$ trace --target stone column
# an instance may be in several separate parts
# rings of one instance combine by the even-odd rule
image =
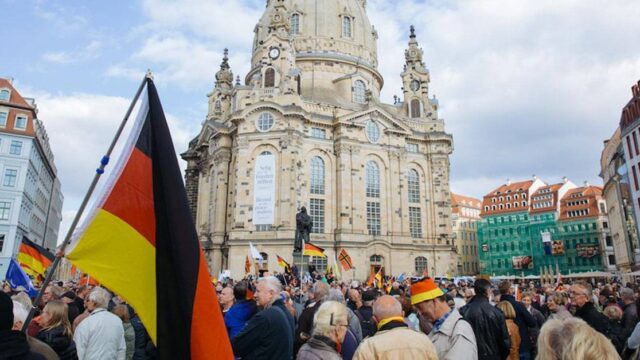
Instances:
[[[336,142],[334,149],[336,156],[336,174],[335,178],[336,204],[336,234],[353,233],[353,195],[352,191],[353,187],[352,180],[352,148],[344,143]]]
[[[213,209],[210,221],[211,226],[210,230],[214,235],[214,243],[220,243],[220,239],[224,236],[228,202],[227,202],[229,183],[229,166],[231,159],[231,149],[225,148],[220,148],[214,155],[214,168],[211,181],[211,186],[216,186],[212,191],[213,195],[209,205]]]

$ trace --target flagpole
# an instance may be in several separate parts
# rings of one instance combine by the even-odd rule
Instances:
[[[35,309],[41,301],[44,292],[49,283],[50,283],[55,272],[60,263],[72,235],[75,230],[80,219],[97,185],[97,183],[103,173],[105,168],[109,162],[111,154],[118,140],[121,135],[128,120],[148,80],[153,78],[153,74],[148,70],[139,86],[135,95],[106,153],[102,158],[91,183],[67,233],[61,247],[56,253],[55,259],[48,272],[40,290],[30,310],[27,318],[23,324],[22,331],[26,332],[29,324],[34,316]]]

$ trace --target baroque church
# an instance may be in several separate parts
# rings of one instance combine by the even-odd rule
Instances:
[[[404,69],[399,69],[402,80],[402,96],[392,104],[382,103],[379,95],[385,81],[378,70],[377,31],[366,15],[366,0],[268,0],[265,11],[255,28],[250,70],[243,80],[233,77],[226,50],[213,89],[208,95],[208,113],[201,131],[181,156],[187,163],[185,183],[197,229],[212,275],[228,269],[234,279],[245,276],[245,262],[251,242],[264,257],[260,270],[282,271],[277,262],[277,255],[292,264],[297,212],[304,206],[314,222],[310,242],[325,249],[328,258],[304,257],[303,261],[323,271],[335,261],[335,255],[343,248],[351,255],[355,269],[342,274],[344,279],[365,279],[380,268],[385,275],[420,274],[425,270],[432,276],[454,273],[457,259],[451,234],[449,172],[449,157],[453,149],[452,136],[445,132],[444,121],[438,117],[438,101],[429,95],[430,77],[413,26],[410,31]]]

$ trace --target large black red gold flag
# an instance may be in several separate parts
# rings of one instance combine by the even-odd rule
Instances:
[[[35,277],[39,275],[43,277],[45,276],[45,272],[54,260],[54,255],[49,251],[43,247],[33,242],[26,237],[23,237],[16,259],[26,273]]]
[[[139,113],[124,151],[107,184],[107,189],[94,207],[80,231],[66,252],[66,258],[99,282],[124,298],[136,310],[157,347],[159,359],[232,359],[233,355],[216,296],[198,239],[187,201],[186,193],[164,113],[153,80],[147,79],[147,91],[143,93]]]

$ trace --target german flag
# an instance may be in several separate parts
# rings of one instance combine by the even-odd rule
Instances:
[[[281,257],[278,255],[277,254],[277,259],[279,266],[283,267],[286,273],[291,273],[291,268],[289,264]]]
[[[147,78],[146,89],[142,96],[139,113],[122,156],[109,180],[105,191],[66,253],[67,258],[102,284],[124,298],[138,313],[156,347],[159,359],[232,359],[233,355],[219,306],[191,216],[184,186],[164,113],[153,81]]]
[[[35,277],[38,275],[45,276],[45,270],[54,262],[54,255],[49,251],[43,247],[31,241],[27,237],[23,237],[16,259],[26,273]]]
[[[314,245],[310,243],[305,243],[304,248],[303,255],[306,256],[327,257],[324,253],[324,249]]]
[[[350,256],[346,251],[345,249],[341,249],[339,253],[338,259],[342,266],[345,271],[348,271],[353,268],[352,260]]]

